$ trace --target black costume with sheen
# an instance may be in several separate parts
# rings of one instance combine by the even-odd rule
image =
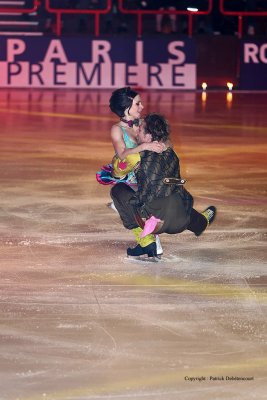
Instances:
[[[145,151],[140,153],[141,157],[140,165],[136,173],[138,188],[136,192],[128,186],[122,183],[115,185],[111,190],[111,196],[122,220],[124,226],[128,229],[132,229],[139,226],[136,217],[137,214],[144,218],[148,218],[153,215],[163,221],[163,226],[155,233],[167,233],[172,234],[179,233],[187,229],[192,231],[197,234],[205,229],[207,225],[207,221],[205,217],[193,209],[193,197],[183,186],[174,184],[167,184],[163,182],[164,178],[175,178],[180,179],[180,171],[179,160],[173,149],[169,148],[160,154],[152,151]]]

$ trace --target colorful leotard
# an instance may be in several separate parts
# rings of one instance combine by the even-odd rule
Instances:
[[[96,178],[99,183],[105,185],[115,184],[121,182],[125,183],[131,186],[136,186],[136,183],[137,184],[135,175],[133,171],[129,172],[125,177],[121,178],[115,178],[113,175],[113,169],[112,164],[107,164],[102,167],[101,170],[96,173]],[[129,136],[125,127],[121,127],[123,134],[123,139],[125,143],[127,149],[129,148],[133,148],[137,147],[137,143],[134,142]]]
[[[123,138],[127,149],[129,148],[133,148],[137,147],[137,143],[133,142],[129,136],[127,131],[125,127],[121,127],[121,128],[123,132]]]

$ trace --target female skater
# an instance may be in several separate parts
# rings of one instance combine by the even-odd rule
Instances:
[[[140,158],[139,153],[145,150],[149,150],[154,152],[161,153],[165,148],[162,143],[155,142],[137,144],[137,135],[141,119],[141,113],[144,108],[142,104],[140,95],[135,91],[129,87],[125,87],[115,90],[112,94],[109,102],[110,110],[119,117],[119,121],[111,127],[111,138],[115,153],[112,164],[104,166],[96,175],[98,182],[104,184],[114,184],[123,182],[134,188],[136,187],[136,180],[134,172],[134,167]],[[156,238],[157,246],[157,255],[162,254],[162,249],[158,237]],[[113,209],[117,211],[113,202],[108,205]]]
[[[115,156],[113,159],[112,165],[109,164],[103,167],[102,170],[97,173],[97,180],[103,184],[114,184],[122,181],[132,186],[136,185],[136,179],[132,170],[139,158],[137,154],[142,151],[147,150],[154,151],[160,153],[163,149],[162,144],[156,142],[146,143],[139,145],[137,143],[137,136],[138,130],[141,120],[141,113],[144,108],[141,101],[140,95],[129,87],[126,87],[115,90],[112,94],[109,102],[110,110],[119,117],[119,121],[111,127],[111,139],[115,152]]]

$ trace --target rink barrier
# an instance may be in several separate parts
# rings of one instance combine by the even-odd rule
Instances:
[[[118,7],[119,11],[123,14],[131,14],[137,16],[137,34],[139,37],[142,36],[143,28],[142,19],[143,15],[160,15],[158,14],[165,15],[187,15],[188,19],[188,36],[192,38],[193,30],[193,20],[194,16],[204,15],[208,15],[211,13],[213,6],[213,0],[208,0],[208,6],[207,10],[203,11],[199,11],[177,10],[143,10],[135,9],[128,10],[130,9],[125,8],[123,4],[124,0],[118,0]]]
[[[241,39],[243,36],[243,17],[266,17],[267,15],[267,11],[226,11],[224,6],[225,4],[225,0],[220,0],[219,6],[219,10],[222,15],[227,16],[234,16],[238,18],[238,37]]]
[[[208,0],[207,10],[203,11],[173,10],[151,10],[127,9],[124,5],[124,0],[118,0],[118,10],[123,14],[136,15],[137,19],[137,35],[140,37],[143,33],[143,22],[142,20],[144,15],[186,15],[188,19],[188,36],[192,38],[193,30],[194,16],[205,15],[210,15],[214,7],[213,0]],[[95,19],[94,34],[97,38],[100,34],[100,16],[107,14],[112,10],[113,5],[113,0],[106,0],[107,2],[106,7],[101,9],[82,9],[56,8],[51,6],[51,0],[44,0],[45,9],[47,12],[56,16],[56,26],[55,33],[58,37],[62,35],[62,15],[64,14],[89,15],[87,14],[93,15]],[[243,38],[243,23],[244,17],[250,17],[261,18],[267,16],[267,11],[227,11],[225,8],[225,0],[219,0],[219,12],[224,16],[230,16],[237,17],[238,21],[238,37]],[[0,12],[7,13],[18,13],[29,14],[37,11],[41,5],[41,0],[32,0],[33,4],[32,7],[27,8],[21,7],[12,7],[0,6]]]
[[[102,15],[106,14],[110,12],[112,7],[112,0],[107,0],[107,3],[106,8],[102,9],[73,9],[55,8],[51,7],[51,3],[50,0],[45,0],[45,7],[47,11],[51,13],[56,15],[56,34],[57,36],[61,36],[61,28],[62,24],[61,22],[62,14],[89,14],[94,15],[95,19],[95,27],[94,33],[97,38],[100,34],[100,15]]]

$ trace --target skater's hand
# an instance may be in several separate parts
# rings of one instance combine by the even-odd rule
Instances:
[[[159,153],[164,152],[162,151],[166,150],[166,147],[164,143],[160,143],[157,141],[152,141],[154,142],[146,143],[144,145],[144,150],[155,151],[153,152]]]

